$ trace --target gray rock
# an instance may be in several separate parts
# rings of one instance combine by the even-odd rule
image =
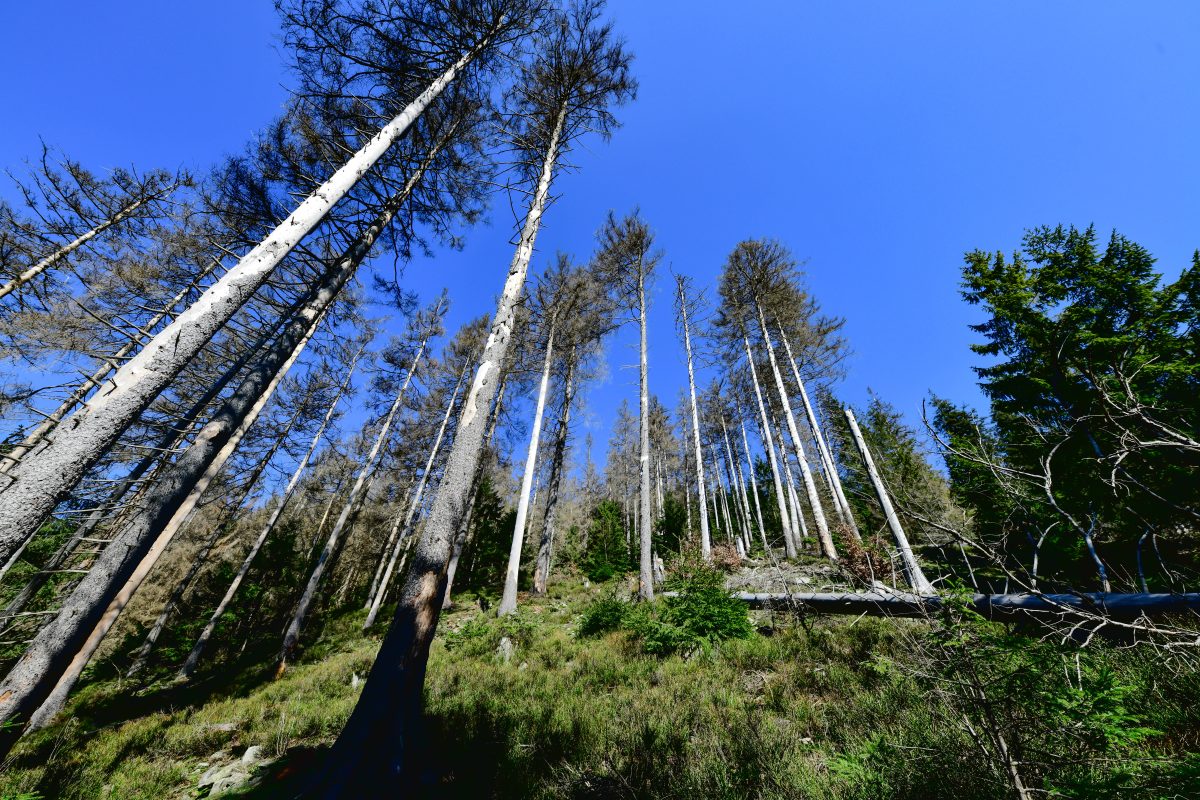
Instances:
[[[510,661],[514,654],[515,650],[514,644],[510,638],[506,636],[501,638],[497,650],[497,654],[506,664]]]
[[[213,781],[210,796],[212,797],[241,786],[249,780],[250,774],[242,763],[236,762],[227,766]]]
[[[263,747],[258,745],[254,745],[247,748],[241,759],[243,764],[251,764],[263,760]]]

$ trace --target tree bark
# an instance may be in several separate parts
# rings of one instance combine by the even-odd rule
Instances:
[[[372,598],[363,628],[365,630],[371,627],[385,598],[399,556],[412,532],[414,521],[443,441],[444,435],[457,403],[458,394],[467,373],[465,366],[458,378],[437,433],[420,480],[414,491],[410,505],[404,520],[403,531],[390,549],[390,555],[387,564]],[[399,525],[399,517],[395,524]]]
[[[16,480],[0,493],[0,560],[7,560],[24,539],[31,535],[136,418],[264,283],[283,259],[388,150],[467,65],[490,43],[490,33],[461,57],[291,213],[289,217],[158,334],[60,427],[60,434],[34,457],[27,457],[15,471]]]
[[[748,473],[750,477],[751,490],[754,500],[754,509],[759,533],[765,556],[770,558],[771,552],[765,532],[765,527],[754,464],[749,446],[745,422],[743,417],[740,423],[744,453],[746,460]]]
[[[640,415],[639,438],[640,489],[639,504],[639,597],[643,600],[652,600],[654,596],[653,551],[650,485],[648,357],[647,330],[647,309],[644,264],[639,262],[637,290],[639,309],[640,361]]]
[[[424,353],[428,338],[427,334],[421,340],[402,384],[381,425],[372,447],[358,473],[347,497],[346,502],[327,539],[307,582],[286,631],[278,660],[275,678],[282,676],[298,644],[307,614],[334,553],[340,546],[342,534],[352,525],[365,501],[369,484],[373,477],[379,456],[388,437],[395,416],[401,407],[408,387]]]
[[[525,530],[537,460],[540,436],[552,364],[554,343],[554,321],[551,320],[546,342],[543,366],[523,476],[514,529],[507,566],[502,598],[497,612],[499,616],[515,613],[517,609],[518,578]]]
[[[193,509],[197,500],[262,408],[265,399],[281,379],[337,293],[333,286],[313,295],[289,321],[278,341],[260,360],[193,442],[146,492],[139,510],[106,548],[63,605],[55,619],[41,631],[0,685],[0,722],[6,724],[0,747],[6,752],[21,733],[25,716],[41,705],[38,716],[46,720],[60,708],[76,678],[166,544]]]

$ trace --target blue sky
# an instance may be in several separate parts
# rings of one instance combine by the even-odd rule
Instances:
[[[537,271],[560,249],[586,258],[605,212],[641,207],[672,267],[711,287],[727,252],[742,238],[773,235],[806,261],[810,287],[829,313],[845,316],[853,350],[841,395],[860,404],[870,386],[914,419],[928,391],[977,404],[967,326],[976,315],[956,294],[963,252],[975,248],[1011,250],[1027,227],[1045,223],[1096,224],[1103,235],[1115,227],[1156,253],[1165,272],[1176,272],[1200,243],[1200,47],[1200,4],[1185,2],[862,2],[611,2],[611,12],[634,53],[641,91],[610,144],[588,139],[574,159],[581,169],[556,184],[562,199],[549,211],[534,264]],[[38,136],[92,168],[186,166],[200,171],[242,145],[277,113],[289,83],[271,4],[265,0],[169,3],[128,0],[104,4],[75,2],[9,4],[0,27],[0,109],[0,164],[11,169],[38,152]],[[454,324],[492,308],[511,254],[509,204],[498,201],[490,225],[468,233],[466,251],[409,265],[405,282],[428,299],[445,284],[451,291]],[[635,334],[629,329],[610,344],[608,378],[588,392],[586,419],[602,460],[612,414],[622,398],[636,399]],[[651,389],[672,405],[686,376],[674,330],[669,281],[665,269],[651,307]]]

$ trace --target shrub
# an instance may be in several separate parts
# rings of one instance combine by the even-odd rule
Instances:
[[[612,595],[595,599],[584,610],[579,625],[579,632],[581,636],[588,637],[595,636],[622,628],[625,624],[630,611],[630,604]]]
[[[682,629],[693,639],[700,642],[713,643],[729,639],[745,639],[753,632],[746,604],[732,596],[725,588],[723,574],[715,568],[698,560],[681,562],[667,585],[678,593],[666,599],[667,620]]]
[[[713,566],[727,573],[732,573],[741,567],[742,560],[733,546],[728,544],[718,544],[711,547],[711,559]]]

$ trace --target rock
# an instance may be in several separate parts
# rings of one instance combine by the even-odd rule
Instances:
[[[221,732],[232,732],[236,730],[237,726],[236,722],[220,722],[218,723],[212,723],[205,726],[206,728]]]
[[[357,690],[361,684],[361,680],[357,673],[352,673],[351,684],[352,690]]]
[[[500,641],[497,650],[497,654],[506,664],[510,661],[515,651],[515,645],[509,637],[503,636]]]
[[[259,745],[254,745],[247,748],[241,759],[243,764],[252,764],[252,763],[263,760],[263,747]]]
[[[250,774],[243,764],[236,762],[227,766],[213,781],[209,797],[215,797],[222,793],[241,786],[250,779]]]

